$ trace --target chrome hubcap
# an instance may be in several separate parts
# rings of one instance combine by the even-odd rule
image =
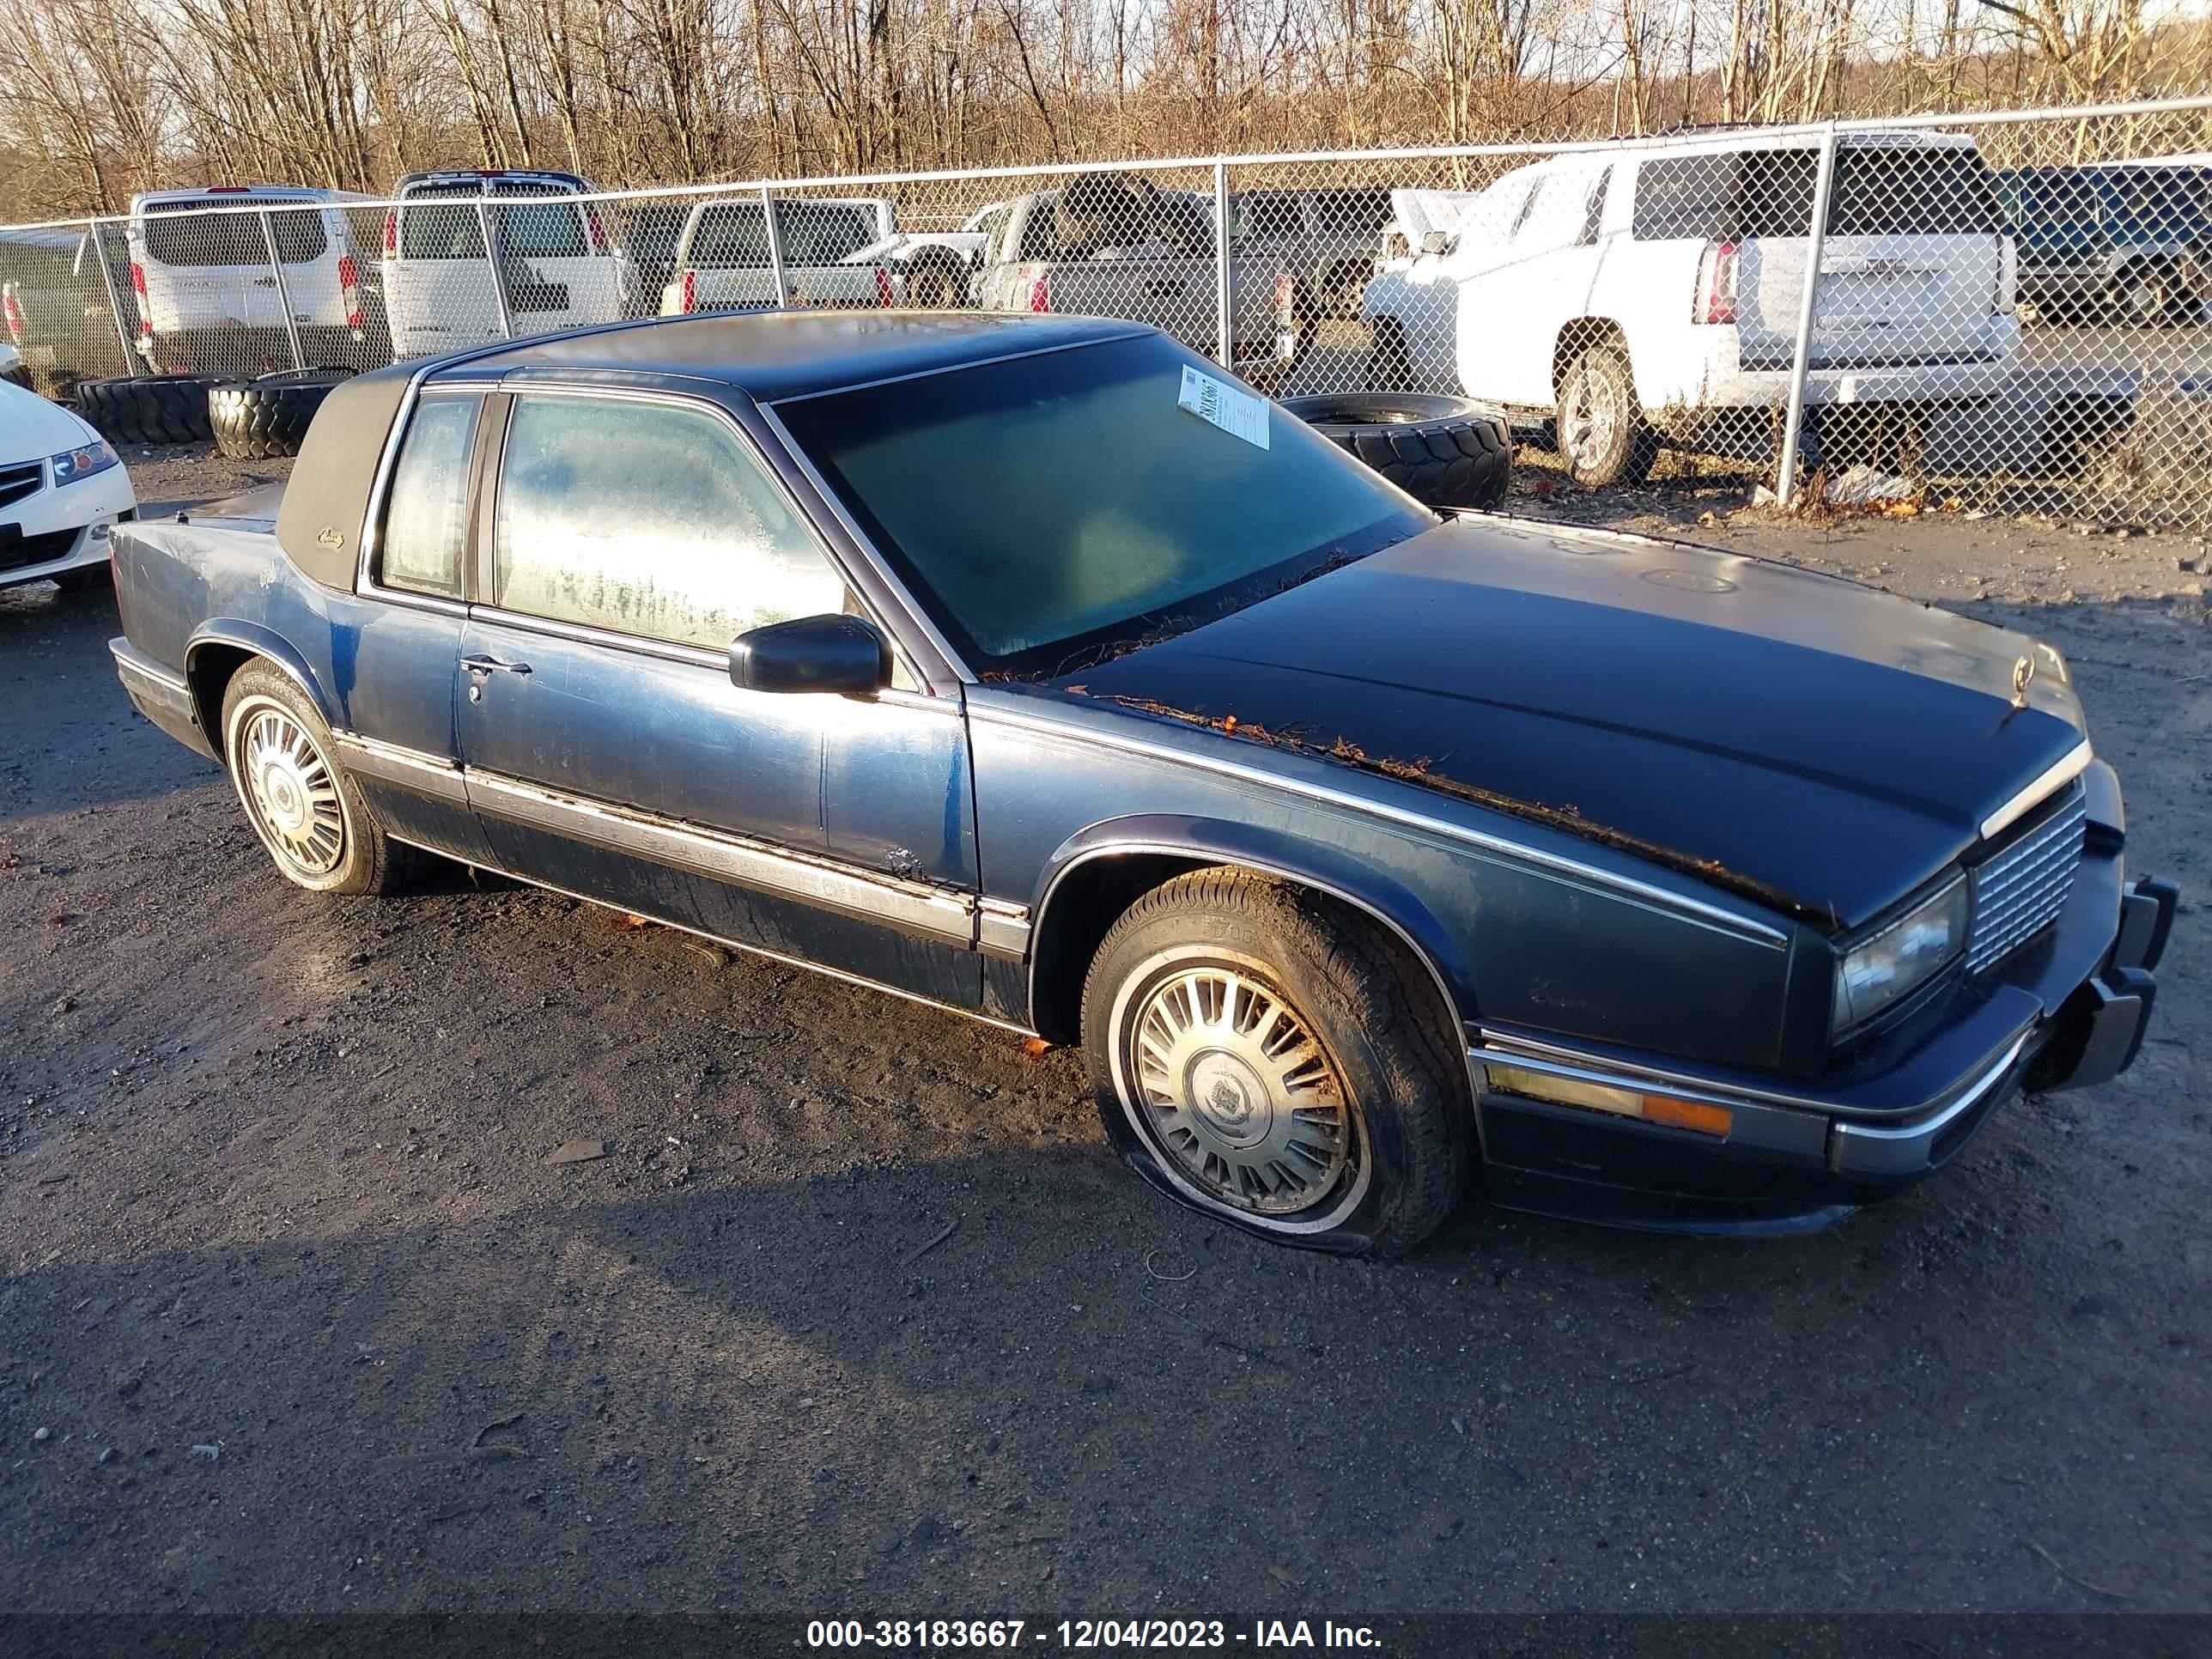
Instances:
[[[273,852],[308,877],[325,876],[337,867],[344,849],[343,819],[336,782],[329,765],[305,731],[288,715],[270,708],[256,711],[246,723],[239,770],[250,805]]]
[[[1224,1203],[1261,1213],[1279,1214],[1310,1208],[1335,1188],[1351,1162],[1352,1141],[1341,1083],[1328,1054],[1296,1012],[1270,988],[1229,969],[1207,967],[1171,975],[1147,994],[1133,1021],[1131,1065],[1139,1107],[1156,1140],[1193,1180]]]

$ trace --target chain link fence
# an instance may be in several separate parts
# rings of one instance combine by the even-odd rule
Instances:
[[[1004,169],[601,193],[572,175],[518,171],[412,174],[386,201],[279,185],[158,192],[125,218],[0,229],[0,286],[9,337],[49,396],[123,376],[250,377],[345,370],[623,319],[779,306],[1082,313],[1157,325],[1275,395],[1328,394],[1385,421],[1409,392],[1461,396],[1504,409],[1529,459],[1599,489],[1729,471],[1797,502],[1884,501],[2202,530],[2212,514],[2212,98],[2095,108],[1688,131],[1632,140]]]

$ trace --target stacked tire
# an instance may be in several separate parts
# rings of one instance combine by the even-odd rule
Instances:
[[[176,374],[139,376],[82,381],[76,388],[76,403],[82,415],[112,443],[157,445],[207,441],[210,437],[209,399],[211,388],[234,384],[228,376]]]
[[[231,381],[211,387],[207,393],[207,419],[220,453],[234,459],[267,459],[297,455],[314,415],[331,388],[354,373],[345,368],[314,368],[269,374],[249,381]]]
[[[28,390],[35,390],[31,373],[27,366],[19,361],[0,367],[0,380]]]
[[[1428,506],[1491,510],[1502,504],[1510,478],[1511,446],[1507,423],[1501,413],[1459,398],[1410,392],[1370,392],[1302,396],[1282,400],[1284,408]]]

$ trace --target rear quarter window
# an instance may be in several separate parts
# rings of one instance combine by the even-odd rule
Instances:
[[[393,473],[378,562],[380,578],[385,586],[456,598],[463,593],[462,564],[468,511],[468,479],[478,406],[476,398],[425,398],[416,410]]]

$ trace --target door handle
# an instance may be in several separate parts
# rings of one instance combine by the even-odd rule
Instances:
[[[483,655],[472,655],[461,658],[460,664],[471,675],[479,678],[495,672],[526,676],[532,672],[529,664],[522,662],[509,662]]]

